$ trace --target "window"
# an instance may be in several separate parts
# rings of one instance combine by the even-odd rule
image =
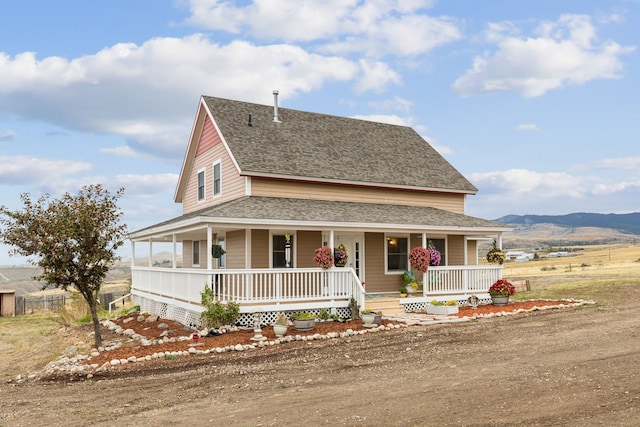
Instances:
[[[193,241],[192,262],[193,266],[198,266],[200,263],[200,241]]]
[[[387,249],[387,272],[403,272],[408,270],[408,238],[402,237],[387,236],[386,251]]]
[[[293,268],[293,236],[288,234],[284,235],[273,235],[272,240],[273,245],[272,248],[272,264],[273,268]]]
[[[213,163],[213,196],[215,197],[220,195],[221,193],[221,160],[219,160]]]
[[[205,172],[206,171],[202,170],[198,172],[197,179],[197,200],[202,202],[205,198]]]

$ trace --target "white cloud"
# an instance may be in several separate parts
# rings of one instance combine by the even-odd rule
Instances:
[[[367,105],[369,105],[376,109],[380,110],[384,110],[399,111],[403,113],[407,114],[411,111],[413,106],[413,102],[407,99],[397,96],[396,96],[391,99],[383,100],[381,101],[371,102]]]
[[[236,6],[235,2],[211,0],[189,0],[191,15],[185,22],[194,26],[257,38],[302,43],[314,41],[320,51],[341,54],[360,52],[372,56],[392,55],[397,56],[409,56],[422,54],[438,46],[462,38],[461,33],[454,20],[446,17],[432,17],[425,14],[424,10],[431,7],[434,2],[425,0],[364,2],[353,0],[256,0],[243,6]]]
[[[595,163],[595,167],[599,169],[618,170],[623,170],[640,171],[640,157],[626,157],[624,158],[620,158],[604,159],[599,161]]]
[[[371,91],[377,93],[381,93],[389,83],[401,84],[401,79],[400,75],[391,69],[387,64],[380,62],[371,63],[371,62],[362,59],[359,63],[362,71],[362,75],[358,80],[356,87],[356,91],[361,93]]]
[[[100,149],[100,152],[109,155],[120,157],[136,157],[136,152],[131,147],[127,146],[119,146],[117,147]]]
[[[140,45],[124,43],[105,48],[99,52],[70,60],[51,57],[40,60],[31,52],[11,58],[4,54],[0,55],[0,114],[9,113],[28,119],[45,121],[66,128],[99,133],[113,133],[125,136],[133,149],[167,157],[183,155],[184,142],[188,137],[199,96],[206,94],[264,103],[271,103],[271,90],[277,86],[284,98],[316,90],[328,82],[349,81],[362,76],[359,64],[342,58],[310,53],[299,47],[288,45],[257,46],[243,41],[235,41],[226,45],[214,44],[199,34],[183,38],[155,38]],[[384,85],[394,80],[394,74],[383,66],[365,70],[361,85],[364,91],[368,85]]]
[[[542,132],[538,126],[534,124],[521,124],[516,127],[516,129],[520,131],[537,132]]]
[[[519,36],[518,32],[511,23],[490,26],[487,36],[487,41],[497,44],[497,51],[473,58],[473,67],[453,83],[453,90],[462,97],[485,93],[503,91],[515,91],[526,97],[534,97],[543,95],[548,91],[568,85],[580,85],[595,79],[610,79],[619,78],[623,66],[620,57],[633,51],[636,47],[630,46],[624,47],[612,41],[597,44],[596,29],[587,15],[562,15],[556,22],[544,22],[535,30],[536,36]]]
[[[134,174],[121,174],[116,176],[110,180],[110,184],[115,187],[124,187],[126,196],[129,197],[136,197],[148,198],[157,195],[163,195],[172,194],[177,184],[178,178],[178,174],[164,173],[166,174],[146,174],[142,175]],[[169,199],[164,201],[169,203]]]
[[[0,156],[0,162],[3,166],[0,169],[0,183],[7,185],[48,186],[61,181],[66,177],[91,170],[92,166],[90,163],[77,161],[29,157],[25,156]]]
[[[537,199],[548,199],[558,197],[584,197],[588,190],[585,186],[585,178],[578,177],[562,172],[553,172],[543,173],[522,169],[507,170],[484,173],[474,173],[469,175],[469,179],[478,187],[482,187],[483,195],[497,193],[512,196],[533,196]]]

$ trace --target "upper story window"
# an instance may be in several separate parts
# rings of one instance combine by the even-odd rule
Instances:
[[[221,160],[218,160],[213,163],[213,196],[215,197],[220,195],[221,193]]]
[[[203,169],[199,171],[198,170],[197,179],[197,200],[202,202],[205,198],[205,170]]]
[[[398,272],[403,272],[408,270],[408,237],[386,236],[386,243],[387,267],[387,272],[393,273]]]

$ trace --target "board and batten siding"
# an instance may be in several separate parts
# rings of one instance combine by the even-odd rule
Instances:
[[[240,176],[223,144],[219,135],[208,117],[205,121],[196,152],[194,162],[190,170],[190,174],[183,200],[183,215],[187,213],[244,196],[246,192],[246,178]],[[214,198],[213,193],[213,163],[221,159],[221,195]],[[197,179],[198,171],[205,169],[205,200],[198,202],[197,197]]]
[[[465,204],[465,195],[461,194],[403,190],[397,189],[367,188],[369,187],[287,181],[283,180],[275,180],[253,177],[251,183],[251,195],[256,196],[338,201],[386,204],[398,204],[412,206],[424,206],[437,208],[456,213],[464,214]]]

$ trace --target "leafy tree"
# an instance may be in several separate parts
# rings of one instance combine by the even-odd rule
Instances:
[[[128,226],[119,223],[122,213],[117,205],[117,201],[124,191],[122,187],[114,196],[99,184],[84,186],[76,196],[66,193],[59,199],[51,199],[50,195],[44,195],[34,202],[28,193],[21,194],[23,210],[12,211],[4,206],[0,206],[0,241],[14,247],[10,252],[11,255],[36,256],[36,260],[29,261],[41,268],[41,274],[33,279],[44,281],[48,285],[67,291],[70,287],[77,289],[89,306],[94,326],[96,347],[102,345],[99,321],[97,311],[98,301],[101,285],[109,269],[115,261],[119,259],[115,251],[124,244]]]

